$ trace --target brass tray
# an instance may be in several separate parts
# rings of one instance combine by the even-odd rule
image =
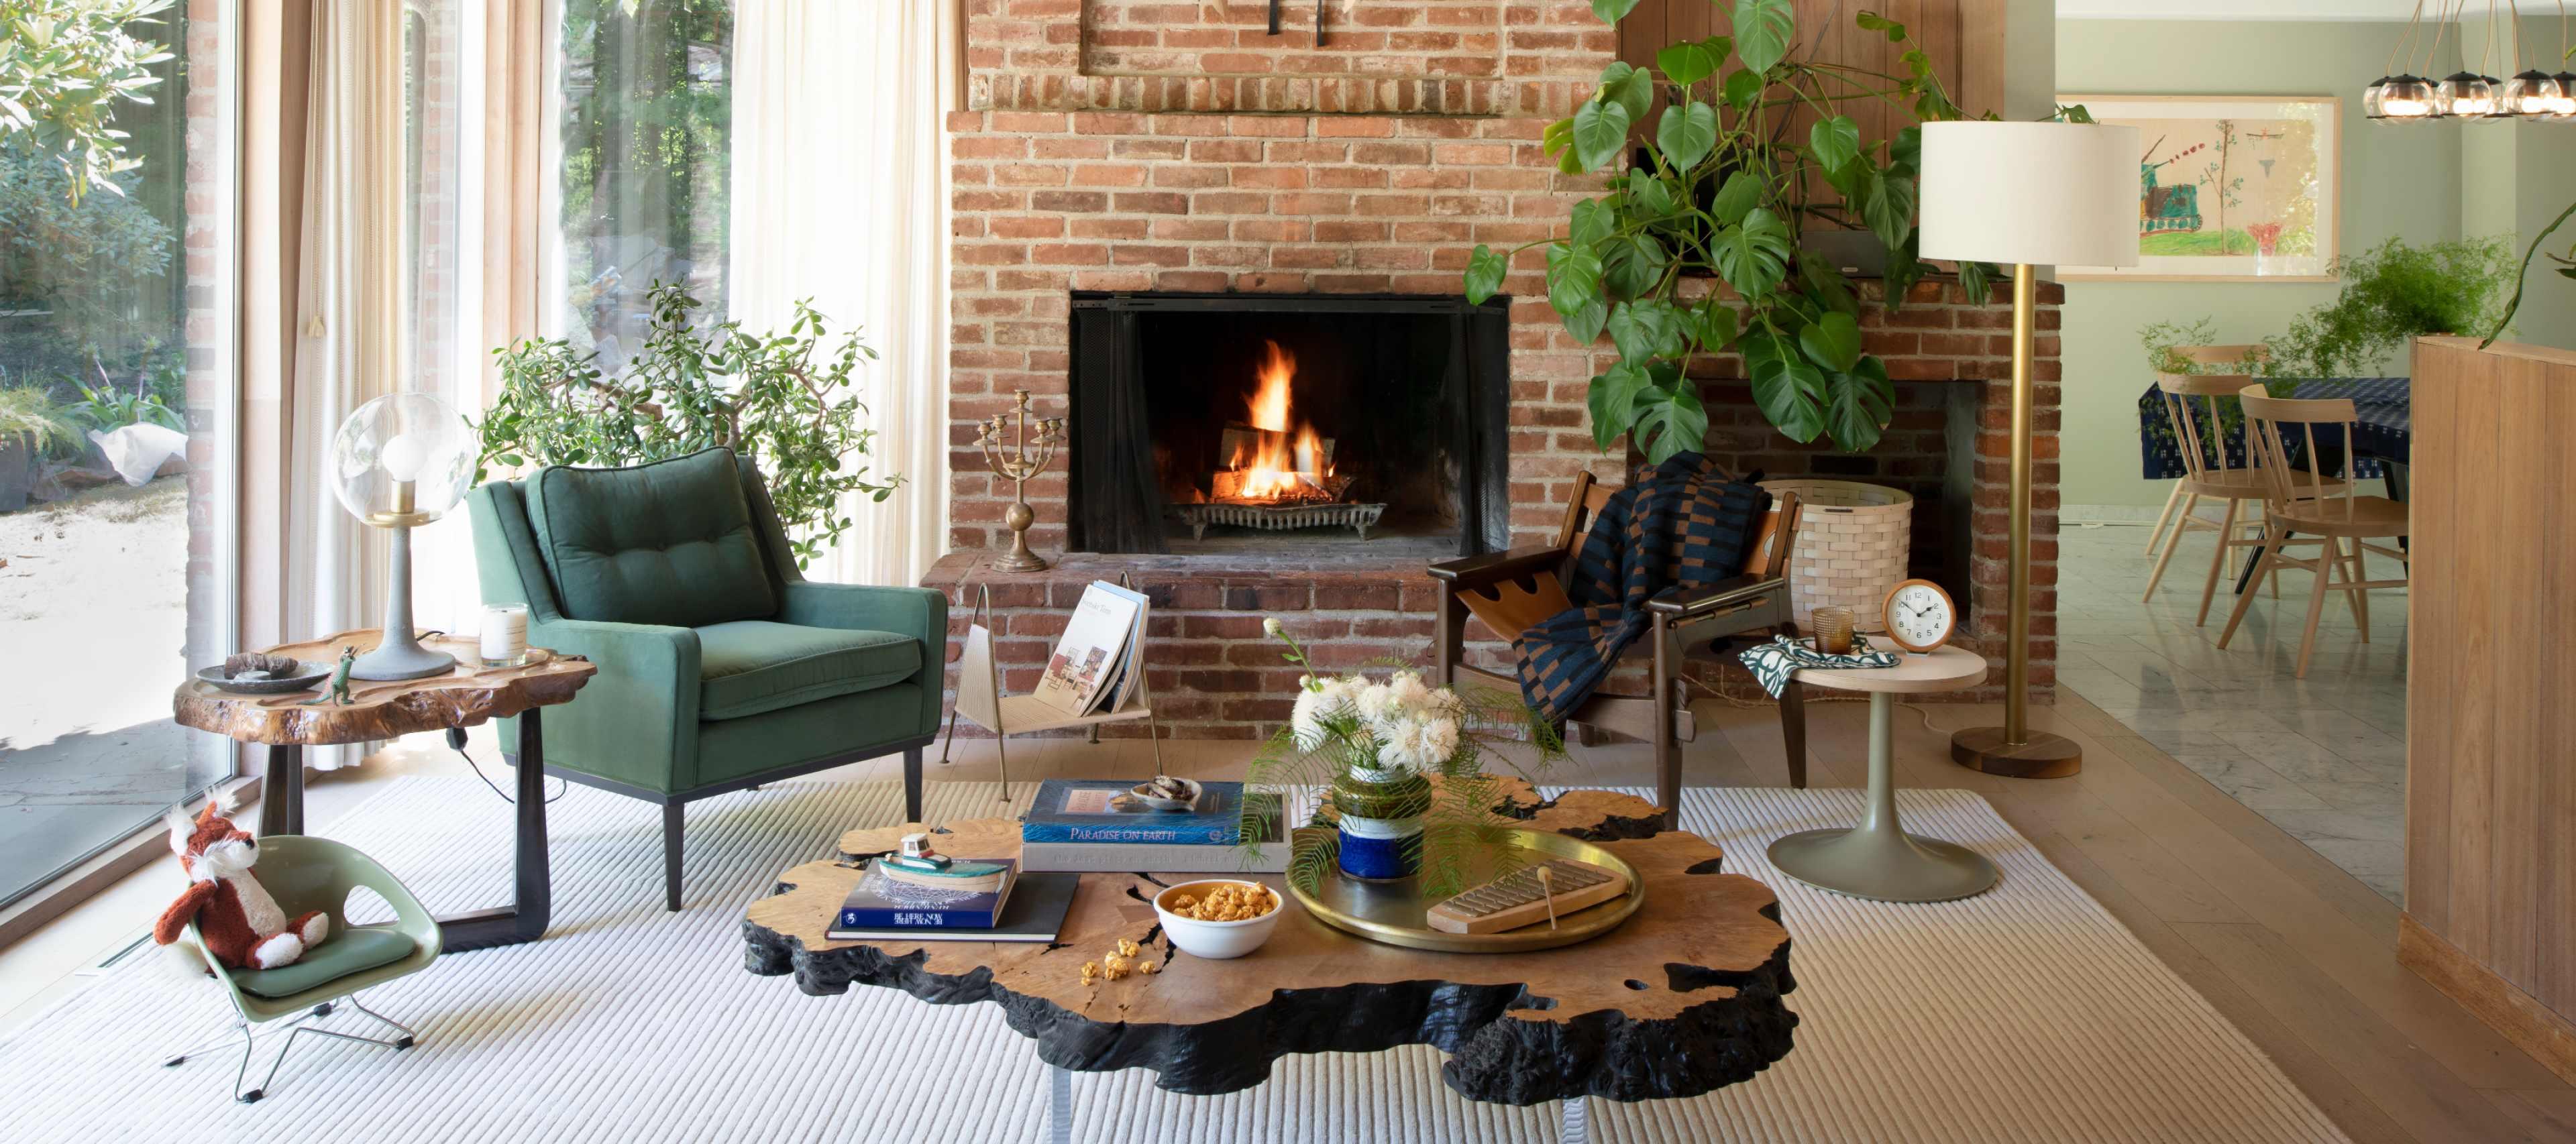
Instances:
[[[1459,953],[1509,953],[1564,947],[1591,939],[1618,927],[1644,903],[1643,885],[1636,871],[1607,848],[1559,834],[1525,830],[1508,831],[1513,846],[1542,855],[1580,860],[1612,869],[1629,879],[1629,890],[1620,896],[1561,916],[1555,929],[1542,923],[1490,934],[1457,934],[1431,929],[1425,924],[1426,910],[1446,899],[1423,896],[1418,879],[1384,883],[1366,882],[1332,873],[1320,880],[1319,892],[1311,894],[1287,878],[1289,892],[1320,922],[1367,939],[1406,948]],[[1466,884],[1479,884],[1505,872],[1501,861],[1489,856],[1481,859]]]

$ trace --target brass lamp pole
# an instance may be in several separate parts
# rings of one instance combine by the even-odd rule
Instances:
[[[978,442],[995,474],[1014,482],[1014,502],[1007,511],[1005,522],[1014,535],[1011,552],[989,563],[994,570],[1009,572],[1029,572],[1047,569],[1049,564],[1029,548],[1025,533],[1034,521],[1034,511],[1025,499],[1025,482],[1045,468],[1063,439],[1061,418],[1038,418],[1034,437],[1030,430],[1031,392],[1024,388],[1015,390],[1016,411],[997,415],[979,425]],[[1013,428],[1016,418],[1016,438],[1005,446],[1004,433]]]
[[[2129,266],[2137,264],[2140,181],[2138,131],[2132,127],[2070,122],[1953,121],[1922,125],[1920,257],[2007,263],[2014,265],[2009,476],[2009,552],[2004,725],[1959,730],[1951,740],[1954,762],[1983,772],[2016,777],[2055,777],[2074,774],[2081,768],[2081,748],[2071,740],[2028,727],[2032,365],[2036,281],[2038,265]]]

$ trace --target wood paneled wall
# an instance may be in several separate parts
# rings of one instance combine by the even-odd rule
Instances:
[[[1796,44],[1791,55],[1902,75],[1901,50],[1881,33],[1859,30],[1855,19],[1862,10],[1876,11],[1906,25],[1954,101],[1973,116],[2001,106],[2003,68],[2000,42],[2003,0],[1876,0],[1859,4],[1843,0],[1796,0]],[[1620,58],[1635,66],[1651,66],[1655,52],[1674,42],[1731,33],[1730,5],[1702,0],[1644,0],[1619,24]],[[1882,141],[1914,119],[1885,100],[1849,100],[1842,109],[1858,123],[1864,141]],[[1792,137],[1803,141],[1808,115],[1794,122]]]
[[[2423,338],[2414,346],[2409,661],[2406,924],[2400,958],[2576,1082],[2576,450],[2576,353],[2510,344],[2479,352],[2473,338]]]

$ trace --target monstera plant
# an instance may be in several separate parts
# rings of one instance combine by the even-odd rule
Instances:
[[[1611,170],[1603,196],[1575,204],[1567,235],[1502,251],[1478,245],[1465,272],[1466,295],[1478,303],[1500,291],[1515,255],[1544,245],[1548,301],[1575,339],[1588,345],[1607,332],[1619,361],[1590,382],[1589,409],[1596,443],[1605,450],[1624,434],[1652,462],[1701,447],[1708,417],[1683,364],[1692,353],[1738,353],[1764,416],[1794,441],[1825,437],[1843,451],[1866,451],[1877,442],[1891,414],[1894,390],[1882,361],[1864,352],[1856,293],[1830,260],[1802,253],[1799,235],[1813,226],[1865,230],[1887,249],[1886,305],[1899,306],[1907,287],[1925,274],[1914,231],[1920,129],[1909,125],[1889,140],[1865,141],[1846,106],[1883,102],[1922,122],[1963,117],[1902,24],[1872,12],[1859,13],[1857,26],[1902,47],[1903,76],[1788,55],[1796,32],[1791,0],[1733,0],[1732,35],[1673,44],[1658,52],[1652,69],[1612,63],[1592,98],[1545,130],[1542,145],[1568,175]],[[1994,270],[1970,263],[1959,274],[1973,301],[1984,301]],[[1614,24],[1639,0],[1592,0],[1595,15]],[[1631,159],[1631,142],[1661,94],[1665,106]],[[1789,125],[1803,114],[1810,126],[1800,136]]]

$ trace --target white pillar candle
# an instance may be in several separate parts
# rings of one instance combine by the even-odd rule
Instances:
[[[525,657],[528,611],[524,605],[497,605],[485,608],[480,633],[480,658],[485,666],[513,666],[519,664]]]

